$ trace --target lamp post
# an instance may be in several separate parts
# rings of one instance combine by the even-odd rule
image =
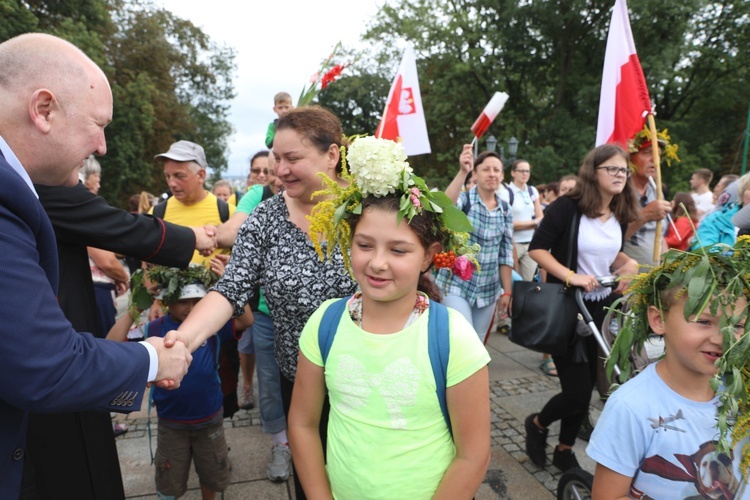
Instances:
[[[498,142],[496,138],[492,135],[490,135],[486,140],[486,146],[487,150],[491,152],[495,152],[497,145]]]
[[[511,137],[508,142],[509,153],[510,157],[510,162],[512,163],[515,161],[518,148],[519,142],[515,137]]]

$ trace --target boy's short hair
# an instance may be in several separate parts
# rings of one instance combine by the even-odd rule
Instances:
[[[219,187],[224,187],[228,188],[230,192],[233,190],[232,185],[229,181],[224,179],[221,179],[217,181],[212,185],[212,190]]]
[[[290,94],[282,91],[283,92],[278,92],[274,97],[274,105],[276,105],[285,102],[292,102],[292,98]]]
[[[710,184],[713,178],[713,172],[710,170],[706,168],[701,168],[694,171],[693,174],[704,180],[704,181],[708,186]]]

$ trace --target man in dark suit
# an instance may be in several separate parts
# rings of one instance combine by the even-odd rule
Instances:
[[[99,68],[76,47],[56,37],[38,34],[26,34],[0,44],[0,149],[0,255],[4,261],[0,269],[0,338],[3,342],[0,360],[0,498],[17,498],[19,493],[28,412],[59,412],[98,409],[106,411],[131,411],[140,407],[146,382],[156,381],[163,387],[178,387],[192,358],[184,345],[178,343],[170,349],[165,348],[162,339],[150,339],[141,343],[116,343],[95,339],[91,334],[75,332],[61,311],[55,295],[58,283],[57,249],[51,224],[36,196],[32,183],[47,185],[76,185],[78,168],[91,153],[105,154],[104,128],[112,119],[112,95],[106,78]]]

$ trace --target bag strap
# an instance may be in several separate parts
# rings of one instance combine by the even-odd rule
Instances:
[[[465,201],[462,206],[462,211],[468,216],[471,209],[472,204],[470,194],[469,196],[469,191],[465,191],[461,193],[462,198],[465,193]]]
[[[577,225],[579,218],[579,214],[576,206],[576,209],[574,213],[571,221],[569,241],[568,250],[567,265],[568,269],[572,270],[573,249],[577,242],[575,236]]]
[[[219,214],[221,222],[226,222],[229,218],[229,207],[228,203],[221,199],[217,197],[217,207]]]
[[[166,210],[167,203],[169,199],[168,199],[159,203],[153,207],[153,210],[152,215],[157,218],[164,219],[164,217]]]
[[[446,395],[447,373],[450,350],[449,321],[448,311],[446,307],[432,300],[428,312],[428,353],[435,382],[438,401],[449,431],[452,438],[452,428],[448,411]],[[324,367],[342,315],[346,309],[349,297],[333,302],[324,313],[318,331],[318,339],[319,347]]]

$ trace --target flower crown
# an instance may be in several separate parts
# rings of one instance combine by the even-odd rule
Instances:
[[[667,129],[657,132],[657,141],[662,151],[661,156],[670,167],[672,161],[680,162],[681,161],[677,154],[679,145],[670,143],[671,138]],[[628,141],[628,152],[632,154],[637,152],[651,144],[651,133],[648,126],[644,124],[644,128],[636,134],[633,138]]]
[[[665,311],[661,293],[676,288],[675,300],[685,297],[684,315],[686,319],[700,316],[707,307],[711,314],[720,316],[720,331],[723,337],[723,354],[716,363],[718,371],[710,383],[715,391],[723,384],[725,389],[719,395],[718,423],[720,451],[728,452],[729,448],[727,437],[733,422],[732,440],[733,446],[750,435],[750,322],[745,323],[742,333],[737,340],[735,325],[742,323],[747,316],[748,308],[735,314],[734,308],[739,298],[750,299],[750,236],[740,236],[734,245],[716,244],[690,252],[685,252],[673,249],[664,254],[661,264],[633,278],[626,293],[631,294],[613,304],[612,309],[625,300],[630,310],[624,314],[624,322],[617,336],[606,364],[609,378],[616,363],[621,368],[623,381],[630,377],[631,371],[630,353],[642,349],[650,333],[647,311],[651,305]],[[750,471],[750,442],[744,444],[742,467],[744,476]]]
[[[130,307],[144,310],[151,306],[154,300],[153,290],[147,289],[147,281],[158,286],[163,294],[162,300],[167,306],[179,300],[184,287],[191,284],[198,283],[208,289],[218,281],[219,277],[212,271],[201,265],[191,265],[185,269],[156,265],[145,269],[139,269],[131,276],[131,288]]]
[[[324,258],[321,240],[329,241],[324,256],[330,258],[336,242],[341,247],[345,268],[352,274],[350,258],[351,238],[351,228],[345,217],[347,213],[362,214],[362,200],[368,196],[381,197],[392,194],[400,194],[399,219],[404,218],[410,223],[414,216],[425,211],[434,213],[442,233],[448,235],[442,243],[444,252],[441,256],[453,255],[469,265],[471,271],[466,271],[465,265],[461,268],[465,277],[479,267],[476,257],[480,245],[468,245],[469,234],[473,229],[466,215],[442,192],[429,190],[424,180],[413,173],[402,145],[394,141],[367,136],[355,136],[349,148],[341,147],[342,169],[341,177],[350,184],[343,188],[334,180],[322,173],[318,174],[322,179],[326,189],[313,193],[313,197],[323,195],[330,198],[317,204],[308,217],[310,221],[310,236],[317,253]]]

